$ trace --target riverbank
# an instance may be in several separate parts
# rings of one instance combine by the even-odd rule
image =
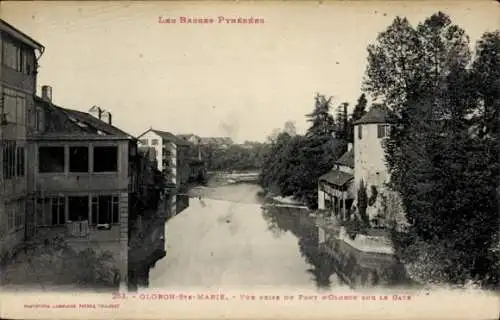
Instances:
[[[374,253],[394,255],[395,251],[390,240],[387,236],[364,234],[359,234],[355,235],[354,239],[349,236],[346,230],[334,216],[326,216],[318,211],[309,210],[305,205],[291,196],[287,197],[276,196],[268,192],[264,197],[272,202],[268,205],[275,206],[289,206],[308,210],[308,215],[314,222],[317,227],[321,229],[322,233],[327,238],[332,236],[336,239],[342,241],[360,251],[368,253]]]

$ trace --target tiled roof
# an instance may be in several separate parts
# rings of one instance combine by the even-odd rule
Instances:
[[[48,136],[56,134],[60,136],[60,138],[68,138],[72,135],[76,135],[81,137],[82,134],[89,137],[91,136],[108,137],[112,136],[121,139],[135,139],[133,136],[87,113],[70,109],[63,108],[47,101],[39,97],[34,98],[36,104],[43,107],[48,114],[51,127],[43,136]]]
[[[388,108],[384,106],[380,105],[373,105],[369,111],[362,117],[358,120],[354,122],[355,125],[364,124],[390,123],[392,118],[392,111]]]
[[[109,135],[121,136],[133,139],[135,139],[133,136],[110,124],[93,116],[90,114],[83,112],[69,109],[61,108],[64,112],[66,112],[72,121],[74,119],[84,123],[90,126],[99,131]]]
[[[196,136],[193,134],[178,134],[177,137],[187,140],[190,139],[190,138]]]
[[[343,186],[348,182],[354,178],[355,177],[351,174],[338,170],[332,170],[327,173],[323,175],[318,179],[321,181],[326,181],[337,186]]]
[[[349,151],[348,151],[341,156],[335,163],[341,165],[347,166],[351,168],[354,168],[354,153],[352,149]]]
[[[191,143],[185,140],[180,138],[173,134],[169,132],[153,129],[150,130],[155,133],[161,137],[163,139],[168,140],[177,144],[180,145],[190,146],[192,144]]]

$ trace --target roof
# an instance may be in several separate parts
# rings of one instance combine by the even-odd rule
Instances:
[[[342,155],[335,163],[341,165],[347,166],[351,168],[354,168],[354,153],[353,148]]]
[[[392,116],[392,111],[388,108],[384,106],[375,104],[371,108],[365,115],[358,120],[354,122],[354,125],[365,124],[389,123],[391,122]]]
[[[190,146],[193,144],[188,141],[183,139],[169,132],[153,129],[151,128],[139,135],[139,138],[149,132],[153,132],[159,136],[163,139],[173,142],[179,145]]]
[[[7,33],[9,35],[14,38],[35,49],[44,50],[44,46],[26,34],[16,28],[2,19],[0,19],[0,31]]]
[[[338,170],[332,170],[327,173],[321,176],[320,176],[319,180],[322,181],[326,181],[337,186],[343,186],[348,182],[354,178],[355,177],[351,174]]]
[[[63,121],[68,124],[73,128],[78,128],[80,133],[86,133],[104,137],[103,138],[113,136],[120,139],[131,139],[135,140],[136,138],[131,135],[112,125],[91,115],[91,114],[75,110],[63,108],[45,100],[39,97],[35,96],[35,104],[43,105],[51,111],[56,113],[60,121]]]

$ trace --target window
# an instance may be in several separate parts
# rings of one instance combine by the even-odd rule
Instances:
[[[2,97],[3,97],[3,119],[7,122],[5,123],[11,124],[16,122],[17,115],[16,114],[16,108],[17,100],[15,96],[8,95],[4,93]]]
[[[11,140],[5,140],[2,148],[3,154],[3,173],[4,179],[12,179],[16,174],[16,142]]]
[[[24,95],[17,92],[13,90],[5,89],[2,95],[3,103],[2,118],[9,124],[13,124],[26,125],[26,99]]]
[[[377,137],[379,138],[383,138],[389,136],[389,129],[390,129],[389,125],[378,125],[377,128]]]
[[[7,229],[8,231],[12,231],[14,229],[15,221],[15,206],[11,205],[13,204],[8,204],[7,206],[6,204],[7,218]]]
[[[61,225],[65,224],[65,198],[63,197],[55,197],[51,199],[51,221],[52,225]]]
[[[159,141],[158,139],[152,139],[151,144],[154,145],[158,145]]]
[[[36,108],[35,115],[35,127],[37,131],[43,131],[44,126],[43,125],[43,110],[39,108]]]
[[[38,226],[54,226],[61,225],[65,224],[66,220],[65,212],[66,204],[65,197],[57,197],[38,198],[36,206],[36,222]]]
[[[20,71],[21,71],[22,61],[22,59],[21,48],[15,44],[9,41],[4,41],[3,50],[3,57],[4,65],[15,70]]]
[[[358,128],[358,139],[361,140],[362,138],[362,125],[359,125]]]
[[[19,72],[22,72],[28,74],[31,72],[29,60],[30,56],[29,52],[24,47],[7,40],[8,41],[4,41],[2,56],[3,54],[3,64],[6,66]]]
[[[93,158],[94,162],[94,172],[116,172],[118,165],[118,148],[115,146],[109,146],[105,147],[94,147],[94,154]]]
[[[64,147],[50,147],[39,147],[39,160],[38,158],[39,166],[39,172],[44,173],[59,173],[64,172],[65,162]]]
[[[13,206],[15,211],[15,219],[14,223],[15,225],[15,229],[19,229],[23,227],[24,227],[25,215],[25,204],[24,200],[18,200],[15,206]]]
[[[20,177],[25,175],[25,152],[24,147],[17,147],[17,152],[16,175]]]
[[[68,221],[83,221],[88,220],[89,216],[88,217],[89,211],[89,201],[88,203],[89,197],[87,196],[72,196],[68,198]]]
[[[26,100],[24,97],[18,96],[17,95],[16,106],[16,121],[15,121],[17,124],[26,125]]]
[[[69,148],[69,172],[89,172],[89,148],[85,146],[77,146]]]
[[[148,139],[143,139],[139,140],[140,144],[147,145],[148,145]]]
[[[119,223],[119,213],[118,196],[108,195],[101,195],[92,197],[92,225],[103,224],[114,224]]]

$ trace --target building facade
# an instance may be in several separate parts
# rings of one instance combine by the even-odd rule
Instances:
[[[318,209],[322,210],[326,210],[335,215],[344,219],[349,215],[355,198],[354,171],[354,152],[352,148],[352,144],[348,144],[348,151],[336,161],[334,167],[330,171],[319,178],[318,191]]]
[[[32,218],[27,212],[32,212],[33,203],[28,194],[27,168],[31,167],[31,163],[27,163],[27,136],[35,129],[34,96],[36,92],[38,61],[44,50],[43,46],[25,34],[4,21],[0,19],[0,90],[1,94],[0,117],[0,162],[2,166],[0,173],[0,257],[9,257],[15,249],[33,230],[26,227],[26,222]]]
[[[366,209],[370,221],[377,219],[382,210],[381,200],[382,196],[391,198],[398,197],[394,193],[387,189],[385,184],[390,178],[385,158],[384,139],[388,137],[393,118],[390,109],[380,105],[375,105],[361,118],[354,122],[354,144],[349,146],[347,152],[337,160],[333,169],[319,178],[318,190],[318,208],[329,210],[345,218],[359,208],[358,194],[361,184],[366,188],[366,195],[370,203]]]
[[[135,165],[134,158],[138,152],[136,139],[112,125],[83,112],[62,108],[52,103],[49,87],[44,87],[42,98],[35,97],[36,111],[38,118],[37,130],[30,136],[29,153],[34,155],[33,164],[28,169],[28,188],[35,198],[34,214],[35,238],[40,239],[57,235],[62,236],[76,249],[93,248],[96,252],[107,251],[112,253],[122,283],[126,283],[128,270],[129,213],[133,195],[137,192],[138,180],[134,172]]]
[[[362,118],[354,122],[354,177],[357,190],[361,181],[367,186],[381,186],[388,181],[389,177],[385,159],[385,151],[383,145],[383,141],[389,135],[390,125],[390,110],[380,105],[374,105]]]

